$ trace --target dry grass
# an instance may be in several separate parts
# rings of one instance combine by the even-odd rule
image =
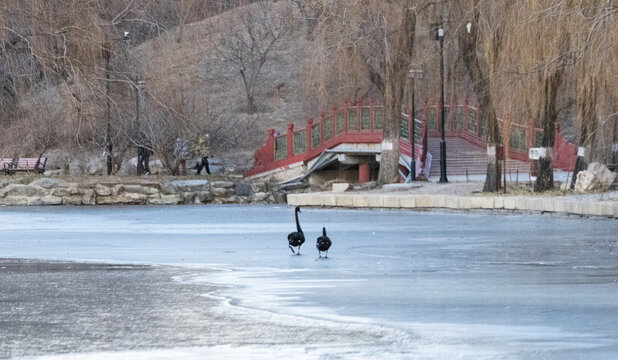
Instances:
[[[197,94],[208,102],[209,107],[240,117],[258,121],[259,130],[264,130],[275,127],[280,132],[285,131],[286,124],[290,122],[300,126],[304,124],[307,116],[316,110],[311,101],[301,94],[302,65],[309,53],[310,45],[303,37],[302,29],[298,28],[288,37],[286,47],[275,50],[264,66],[256,91],[256,99],[260,113],[255,117],[246,114],[246,102],[240,73],[217,57],[218,38],[221,27],[229,27],[240,26],[237,17],[243,12],[249,12],[260,4],[255,4],[235,9],[197,23],[189,24],[184,29],[183,41],[178,44],[176,34],[171,32],[135,48],[132,54],[149,87],[156,88],[164,85],[187,94]],[[270,10],[273,17],[283,6],[289,6],[286,1],[280,1],[273,4]]]

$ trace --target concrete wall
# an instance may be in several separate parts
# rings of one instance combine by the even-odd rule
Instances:
[[[560,213],[582,215],[604,216],[618,218],[618,201],[600,201],[582,200],[554,197],[541,197],[519,196],[515,197],[501,196],[467,196],[445,195],[419,195],[383,193],[335,193],[323,192],[321,193],[291,194],[287,196],[288,204],[292,206],[319,206],[365,208],[391,208],[414,209],[443,209],[464,210],[475,209],[527,211]]]

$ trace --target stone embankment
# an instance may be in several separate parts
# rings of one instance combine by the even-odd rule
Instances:
[[[268,184],[262,182],[254,183],[227,180],[211,181],[203,179],[167,179],[159,180],[137,179],[132,180],[123,178],[111,179],[93,177],[83,179],[77,182],[71,182],[56,178],[42,177],[30,181],[22,179],[5,178],[0,180],[0,205],[24,206],[29,205],[35,206],[40,205],[164,205],[212,203],[216,204],[239,203],[264,203],[275,202],[273,194],[270,190]]]
[[[288,194],[287,199],[288,204],[294,206],[315,206],[360,208],[419,209],[417,210],[433,209],[469,210],[473,209],[496,210],[505,210],[527,212],[544,212],[591,216],[600,216],[618,218],[618,200],[600,200],[599,196],[575,197],[507,196],[457,195],[451,194],[447,195],[431,194],[351,192],[342,193],[328,192],[315,193]]]

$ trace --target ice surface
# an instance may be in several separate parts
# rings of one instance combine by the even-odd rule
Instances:
[[[618,358],[618,272],[617,221],[558,216],[363,210],[303,209],[299,219],[308,241],[301,247],[302,256],[293,256],[287,246],[286,234],[295,230],[293,209],[282,206],[190,206],[184,207],[0,208],[0,257],[183,265],[195,267],[195,275],[178,278],[180,282],[222,284],[220,312],[242,311],[243,316],[276,318],[282,323],[307,323],[375,334],[352,345],[346,340],[324,344],[309,338],[288,346],[250,345],[242,341],[232,345],[86,354],[59,355],[48,359],[129,359],[255,358],[274,359],[528,359],[565,360],[586,359],[609,360]],[[315,241],[324,225],[333,242],[328,259],[318,259]],[[203,267],[220,269],[214,273],[201,273]]]

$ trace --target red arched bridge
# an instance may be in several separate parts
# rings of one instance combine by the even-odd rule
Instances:
[[[380,158],[384,112],[383,107],[372,102],[364,105],[359,98],[353,106],[346,100],[341,107],[334,106],[330,112],[323,112],[318,120],[308,119],[305,128],[295,129],[293,124],[288,124],[287,133],[279,134],[273,129],[268,130],[268,136],[265,144],[255,152],[253,166],[245,173],[246,177],[274,176],[285,182],[303,179],[313,172],[327,168],[335,163],[358,166],[358,182],[363,183],[375,176],[376,165]],[[480,107],[470,104],[467,98],[459,104],[453,100],[445,106],[446,115],[445,132],[447,147],[447,175],[484,174],[487,162],[486,145],[486,127],[480,120]],[[400,175],[407,180],[410,166],[412,126],[414,126],[416,173],[428,178],[439,173],[439,123],[440,105],[426,102],[413,119],[410,113],[402,113],[400,124]],[[541,146],[543,130],[534,126],[529,119],[525,124],[513,123],[509,126],[509,159],[507,163],[508,171],[530,172],[529,148]],[[571,171],[575,164],[576,146],[568,142],[556,125],[553,158],[553,168]],[[501,131],[504,120],[498,118]]]

